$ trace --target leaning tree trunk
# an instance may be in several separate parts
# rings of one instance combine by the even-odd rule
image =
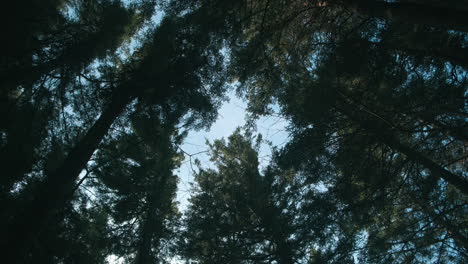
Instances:
[[[363,128],[370,134],[383,143],[393,149],[405,155],[409,159],[421,165],[430,171],[435,176],[444,180],[466,195],[468,195],[468,180],[447,170],[414,148],[402,143],[394,131],[393,127],[387,123],[377,119],[376,117],[369,114],[363,116],[360,111],[348,103],[345,99],[336,107],[338,111]]]
[[[438,58],[442,60],[468,69],[468,49],[461,47],[453,47],[436,44],[437,45],[428,45],[427,41],[421,40],[414,40],[410,41],[406,39],[397,37],[391,40],[389,44],[391,48],[402,51],[410,55],[430,57],[431,58]]]
[[[323,2],[331,5],[336,4],[341,5],[366,16],[415,24],[427,25],[461,31],[468,32],[468,23],[467,19],[468,15],[468,11],[461,9],[456,9],[440,7],[436,7],[432,5],[427,5],[419,4],[416,2],[389,2],[374,0],[332,0]]]
[[[463,42],[463,38],[459,36],[450,34],[446,32],[443,33],[439,30],[435,30],[431,31],[426,28],[417,27],[405,25],[398,23],[393,23],[389,28],[389,30],[384,30],[381,44],[387,46],[391,49],[398,50],[414,56],[420,56],[432,58],[437,58],[443,61],[449,62],[455,65],[458,65],[468,69],[468,48],[464,47]]]
[[[3,260],[7,263],[21,263],[25,257],[30,246],[43,228],[58,209],[62,208],[71,197],[76,179],[84,168],[94,152],[114,121],[124,110],[127,105],[135,98],[129,93],[129,89],[122,89],[115,93],[110,103],[87,133],[76,145],[70,152],[62,164],[54,171],[48,174],[46,179],[38,186],[37,191],[31,200],[9,219],[9,225],[2,236],[0,245],[4,251]]]
[[[452,9],[463,10],[468,11],[468,1],[464,0],[399,0],[399,2],[403,2],[416,4],[430,6],[436,8],[441,8]]]
[[[410,197],[422,211],[429,215],[433,221],[445,229],[458,245],[468,250],[468,239],[462,232],[464,231],[459,226],[455,226],[442,215],[435,212],[434,209],[430,208],[426,202],[427,198],[425,199],[421,197],[416,197],[416,195],[410,192],[412,190],[408,190]]]

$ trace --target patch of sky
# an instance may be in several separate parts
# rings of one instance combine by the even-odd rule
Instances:
[[[116,256],[117,255],[110,255],[106,258],[106,262],[112,264],[122,264],[126,263],[124,258]]]
[[[368,242],[369,235],[368,231],[364,230],[361,230],[357,237],[357,240],[355,248],[356,248],[354,253],[352,254],[354,261],[354,263],[360,263],[363,259],[363,250],[365,250]]]
[[[77,9],[76,7],[76,3],[73,1],[69,1],[71,2],[66,2],[66,3],[61,10],[62,15],[70,21],[72,21],[77,22],[79,18],[78,17]]]
[[[246,102],[232,92],[228,94],[229,100],[222,105],[219,111],[218,119],[208,130],[196,131],[190,131],[187,136],[184,142],[180,147],[185,152],[185,160],[180,168],[175,172],[180,178],[177,195],[177,200],[180,206],[179,209],[184,212],[187,207],[189,198],[191,194],[191,187],[194,181],[194,174],[197,170],[194,163],[196,158],[204,168],[209,168],[214,169],[214,165],[209,159],[208,146],[204,143],[223,138],[227,139],[238,127],[242,127],[246,125],[247,114],[246,110],[247,106]],[[287,129],[289,122],[280,116],[274,115],[262,117],[256,121],[256,130],[254,134],[261,134],[263,139],[259,150],[259,169],[265,168],[270,162],[273,147],[280,147],[288,142],[289,135]],[[272,108],[278,110],[277,106]]]
[[[142,47],[148,35],[159,25],[161,21],[164,16],[164,12],[161,10],[156,10],[150,20],[143,24],[143,25],[133,37],[123,45],[117,49],[116,53],[122,61],[124,61],[132,56],[135,52],[137,50]]]

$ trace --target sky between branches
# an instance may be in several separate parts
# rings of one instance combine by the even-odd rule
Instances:
[[[193,170],[197,170],[196,166],[194,163],[195,159],[200,160],[202,167],[207,168],[213,167],[208,155],[208,146],[205,144],[206,140],[212,142],[217,139],[225,138],[229,137],[237,127],[243,127],[246,123],[246,111],[247,105],[242,99],[236,96],[234,92],[229,93],[229,101],[225,102],[220,108],[218,117],[216,121],[209,130],[194,131],[190,131],[180,148],[186,153],[184,162],[180,168],[175,172],[178,176],[180,181],[178,185],[177,200],[179,203],[179,209],[183,212],[187,207],[191,191],[191,183],[193,183]],[[276,116],[261,117],[256,123],[256,134],[261,134],[263,139],[259,154],[260,166],[265,167],[269,162],[271,155],[271,148],[267,142],[270,142],[272,146],[283,146],[287,141],[288,135],[286,128],[289,122],[283,118]],[[186,154],[192,155],[190,161],[190,156]]]

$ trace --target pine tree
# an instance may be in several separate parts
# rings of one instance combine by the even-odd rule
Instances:
[[[427,261],[434,258],[463,260],[466,256],[466,230],[457,228],[463,225],[468,182],[463,167],[466,124],[465,116],[466,70],[455,65],[464,63],[452,59],[448,52],[444,53],[445,46],[464,47],[465,33],[455,32],[445,23],[430,24],[422,21],[405,20],[400,17],[393,19],[369,12],[380,12],[378,8],[396,8],[401,4],[376,1],[342,1],[343,5],[322,3],[310,6],[278,1],[264,1],[255,6],[256,17],[246,24],[245,43],[234,49],[237,66],[233,71],[241,82],[240,88],[250,102],[250,109],[256,115],[269,113],[269,104],[278,104],[282,114],[292,121],[290,129],[295,139],[284,151],[284,166],[296,168],[309,176],[311,182],[318,184],[325,183],[340,212],[357,218],[350,222],[350,234],[345,228],[342,242],[351,241],[363,232],[367,235],[367,246],[360,249],[352,243],[332,254],[324,253],[318,259],[336,262],[336,256],[350,256],[352,251],[363,252],[362,261],[379,262]],[[422,45],[403,41],[423,35],[428,41]],[[346,8],[351,2],[360,6],[353,11]],[[434,48],[432,41],[442,43]],[[429,253],[437,248],[439,253]],[[421,25],[414,28],[413,23]]]
[[[253,137],[242,135],[238,129],[229,138],[227,142],[223,140],[216,141],[210,146],[211,152],[211,158],[217,168],[208,170],[199,167],[200,171],[195,177],[196,181],[195,193],[191,198],[185,221],[186,232],[182,236],[182,254],[188,258],[200,261],[204,263],[210,263],[222,261],[230,263],[267,263],[274,261],[281,263],[295,263],[299,258],[302,244],[306,243],[307,229],[302,229],[304,224],[295,222],[299,219],[294,203],[299,194],[287,190],[287,181],[272,168],[266,170],[264,174],[259,173],[258,149],[262,138],[257,138],[257,143],[253,144]]]
[[[93,174],[97,179],[93,184],[102,196],[101,204],[106,204],[110,211],[110,215],[115,227],[124,230],[115,234],[113,254],[131,259],[133,254],[133,263],[160,263],[169,258],[168,254],[175,237],[179,214],[174,201],[178,178],[172,173],[180,164],[182,157],[178,151],[177,146],[183,138],[174,129],[173,119],[159,120],[163,115],[155,109],[148,109],[131,115],[133,133],[125,134],[116,139],[106,142],[97,155],[95,167]]]
[[[131,60],[119,70],[118,81],[100,82],[93,89],[104,87],[108,93],[104,95],[104,104],[102,112],[91,127],[74,143],[53,168],[45,173],[28,195],[30,198],[23,206],[4,213],[8,214],[2,238],[2,246],[9,247],[7,259],[18,259],[22,257],[48,220],[67,203],[73,191],[75,182],[113,123],[125,110],[130,103],[136,99],[147,105],[157,105],[177,111],[175,116],[180,119],[190,112],[192,126],[208,124],[216,115],[216,107],[224,90],[223,73],[223,57],[218,54],[223,40],[210,33],[214,24],[217,30],[222,30],[221,24],[211,23],[202,16],[185,12],[179,16],[167,16],[142,46],[135,59]],[[202,24],[198,27],[190,27],[188,21]],[[37,220],[31,222],[32,217]]]

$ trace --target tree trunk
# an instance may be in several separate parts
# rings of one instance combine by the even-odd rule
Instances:
[[[418,4],[417,2],[389,2],[373,0],[335,0],[330,3],[335,3],[346,7],[367,16],[409,23],[434,26],[439,27],[445,27],[449,29],[468,32],[468,23],[467,19],[468,15],[468,11],[464,10],[440,7],[436,7],[429,5]]]
[[[162,215],[159,215],[155,212],[158,208],[161,214],[162,210],[163,205],[164,206],[161,202],[163,193],[165,189],[168,175],[162,175],[162,177],[158,183],[153,184],[152,192],[158,192],[156,193],[152,193],[148,195],[149,206],[148,206],[145,219],[140,232],[139,244],[135,264],[144,264],[151,263],[155,262],[151,255],[152,242],[155,238],[158,245],[160,237],[154,237],[154,235],[162,230]]]
[[[153,262],[151,254],[152,238],[154,226],[152,226],[156,217],[155,210],[156,212],[156,201],[154,201],[154,198],[150,198],[150,203],[147,210],[144,221],[140,230],[139,244],[136,256],[135,264],[140,264],[151,263]]]
[[[266,236],[269,237],[276,247],[273,253],[277,259],[282,264],[295,264],[293,250],[287,239],[289,235],[287,231],[283,230],[289,225],[281,219],[281,210],[267,197],[270,190],[260,178],[260,175],[257,170],[255,173],[247,174],[251,177],[247,181],[247,187],[252,202],[251,206],[255,214],[260,218],[261,224],[264,228],[266,232]]]
[[[285,232],[283,230],[287,224],[280,220],[280,216],[281,212],[273,205],[269,204],[270,205],[266,205],[264,210],[268,210],[270,207],[270,213],[266,215],[265,214],[261,214],[262,221],[272,240],[276,244],[275,254],[281,264],[295,264],[293,251],[290,245],[287,240],[288,234]]]
[[[444,124],[438,121],[433,118],[424,118],[423,116],[423,121],[427,123],[429,125],[437,129],[438,129],[444,134],[448,136],[463,142],[468,145],[468,132],[466,128],[462,127],[455,127],[447,125]]]
[[[468,11],[468,1],[458,0],[399,0],[399,2],[416,4],[430,6],[436,8],[440,8],[455,9]]]
[[[393,149],[403,154],[411,160],[423,166],[430,171],[433,175],[443,179],[450,184],[466,195],[468,195],[468,181],[464,178],[445,169],[415,149],[403,144],[398,138],[392,130],[395,130],[388,124],[381,121],[370,115],[362,116],[361,113],[356,113],[358,109],[354,108],[346,102],[342,102],[337,109],[343,114],[363,128],[381,142]]]
[[[0,245],[5,251],[3,258],[7,263],[21,263],[26,256],[29,248],[39,233],[58,209],[62,208],[70,198],[73,191],[74,184],[80,173],[84,168],[101,141],[114,121],[124,110],[134,97],[130,95],[128,88],[116,92],[107,108],[103,112],[96,122],[70,152],[61,166],[54,171],[48,174],[46,179],[37,187],[37,191],[31,200],[26,203],[22,208],[19,208],[17,213],[10,217],[9,225],[2,236]]]
[[[400,152],[406,156],[410,159],[418,163],[428,169],[432,173],[438,177],[440,177],[466,195],[468,195],[468,181],[462,177],[458,175],[452,173],[442,167],[438,164],[426,157],[421,153],[412,148],[407,146],[403,144],[393,135],[385,135],[384,131],[381,137],[379,132],[375,133],[374,131],[374,135],[378,138],[385,144],[394,149]]]
[[[446,230],[455,241],[458,244],[462,247],[468,249],[468,238],[463,235],[460,231],[459,233],[460,227],[454,225],[445,219],[443,215],[437,213],[431,208],[427,204],[426,199],[421,198],[417,197],[409,190],[408,190],[411,198],[421,209],[424,212],[429,215],[434,222],[442,227],[446,229]]]
[[[406,52],[410,55],[419,55],[428,57],[439,58],[452,64],[461,66],[468,69],[468,49],[461,47],[455,47],[436,45],[430,45],[425,41],[421,40],[417,41],[407,41],[404,39],[398,38],[393,41],[389,44],[396,49],[401,51]]]

